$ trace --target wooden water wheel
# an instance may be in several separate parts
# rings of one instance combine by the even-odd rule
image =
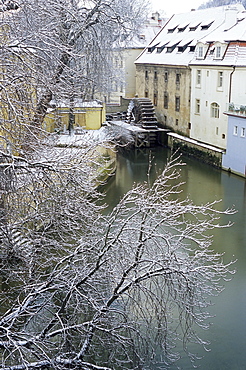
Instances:
[[[153,105],[150,99],[146,98],[133,98],[129,104],[128,108],[127,117],[126,119],[128,123],[139,126],[143,128],[150,129],[157,128],[157,120],[155,114],[155,110]]]

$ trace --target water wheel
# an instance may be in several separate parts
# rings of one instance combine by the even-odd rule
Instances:
[[[150,99],[146,98],[135,98],[130,101],[128,108],[126,120],[130,124],[139,126],[143,128],[150,129],[157,128],[157,120],[155,114],[155,110],[153,105]]]

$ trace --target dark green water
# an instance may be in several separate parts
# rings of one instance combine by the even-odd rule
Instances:
[[[201,204],[215,200],[222,200],[218,208],[223,209],[234,206],[238,212],[229,219],[235,223],[231,228],[215,230],[213,247],[216,251],[225,253],[223,258],[226,262],[236,259],[235,267],[237,271],[232,280],[225,284],[225,289],[220,296],[213,299],[214,304],[209,311],[216,316],[210,320],[213,324],[210,329],[202,334],[203,338],[211,342],[210,353],[200,349],[198,354],[204,357],[199,363],[201,370],[240,370],[246,369],[246,180],[188,158],[182,157],[186,165],[182,167],[182,181],[186,181],[183,187],[183,197],[187,196],[197,204]],[[162,169],[170,153],[167,149],[159,147],[153,150],[133,151],[118,157],[118,165],[116,174],[106,186],[106,201],[111,209],[131,187],[134,182],[142,182],[148,179],[147,173],[149,172],[151,181],[155,178],[157,172]],[[191,363],[184,357],[178,364],[183,369],[192,369]],[[149,155],[154,155],[153,166],[149,171]],[[221,221],[227,222],[228,218],[224,217]]]

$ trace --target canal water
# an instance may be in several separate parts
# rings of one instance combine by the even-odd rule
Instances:
[[[182,197],[189,197],[194,203],[199,204],[210,202],[214,200],[222,200],[218,207],[223,209],[235,207],[237,213],[228,217],[235,225],[229,228],[214,230],[213,250],[224,253],[224,261],[236,260],[235,267],[237,271],[231,281],[225,283],[225,289],[219,296],[212,299],[213,305],[209,312],[215,316],[211,320],[212,325],[209,330],[202,333],[202,338],[210,341],[210,351],[206,352],[201,348],[197,354],[204,357],[198,362],[201,370],[246,370],[246,180],[197,161],[186,157],[182,157],[183,162],[181,180],[185,182]],[[116,173],[105,187],[106,195],[105,201],[110,208],[114,207],[122,196],[132,187],[133,183],[154,179],[157,173],[162,169],[170,155],[170,151],[165,148],[160,147],[149,150],[134,150],[118,156]],[[187,358],[182,358],[178,363],[181,369],[192,369],[191,364]],[[221,222],[227,222],[228,216],[223,216]],[[152,165],[149,169],[149,161],[152,157]]]

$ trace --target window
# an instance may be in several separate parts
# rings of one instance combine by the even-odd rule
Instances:
[[[244,127],[242,127],[241,130],[241,137],[245,137],[246,131]]]
[[[148,71],[146,69],[145,74],[145,79],[148,79]]]
[[[211,106],[211,117],[214,118],[219,118],[219,105],[216,103],[212,103]]]
[[[167,83],[168,81],[168,73],[166,70],[164,73],[164,82]]]
[[[189,31],[195,31],[197,29],[198,25],[194,25],[196,26],[191,26],[189,27]]]
[[[154,80],[157,80],[157,71],[154,71]]]
[[[147,90],[146,92],[145,90],[145,98],[148,98],[148,94],[149,95]]]
[[[118,90],[118,85],[116,81],[113,81],[112,86],[112,88],[113,92],[117,92]]]
[[[198,48],[198,58],[203,58],[203,48],[204,47],[200,46]]]
[[[154,106],[157,106],[157,93],[154,93],[154,100],[153,103],[154,101]]]
[[[236,135],[237,137],[238,133],[238,126],[234,126],[233,136],[234,135]]]
[[[168,93],[164,93],[164,108],[167,109],[168,109]]]
[[[175,27],[171,28],[168,29],[168,33],[173,33],[177,27],[177,24]]]
[[[201,28],[202,30],[206,30],[210,27],[213,22],[212,20],[211,22],[207,23],[209,22],[203,22],[205,23],[201,24]]]
[[[178,84],[180,84],[181,74],[180,73],[176,73],[176,84],[180,85]]]
[[[217,46],[216,48],[216,52],[215,57],[217,58],[221,58],[221,46]]]
[[[220,128],[216,127],[216,135],[220,134],[219,133],[219,129]]]
[[[147,51],[150,53],[152,53],[154,50],[156,46],[155,44],[154,46],[148,47]]]
[[[184,31],[187,27],[187,25],[183,26],[182,26],[178,28],[178,32],[181,33],[179,32],[184,32]]]
[[[167,117],[168,116],[164,115],[164,123],[165,127],[167,123]]]
[[[180,97],[175,97],[175,111],[179,112],[180,110]]]
[[[200,114],[200,99],[196,99],[195,104],[195,114]]]
[[[173,53],[171,52],[175,49],[176,45],[172,45],[174,46],[168,46],[166,52],[169,53]]]
[[[223,84],[223,72],[218,72],[218,88],[222,88]]]
[[[179,122],[177,118],[176,120],[176,125],[177,127]]]
[[[201,70],[197,70],[196,83],[196,85],[200,86],[201,84]]]
[[[164,50],[165,46],[164,44],[163,46],[157,47],[157,51],[156,49],[157,53],[160,53]]]

